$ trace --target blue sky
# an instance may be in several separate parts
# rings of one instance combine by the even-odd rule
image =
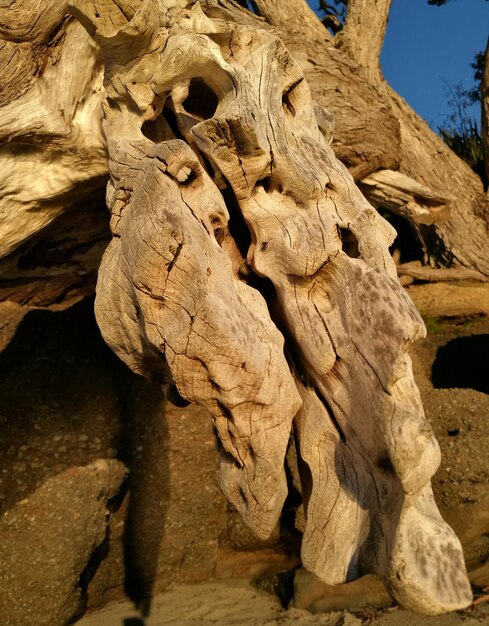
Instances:
[[[452,0],[440,7],[428,5],[427,0],[393,0],[381,60],[384,76],[390,84],[434,129],[443,123],[445,114],[449,112],[446,96],[444,92],[444,80],[451,85],[461,83],[466,87],[473,87],[473,71],[470,65],[476,52],[485,48],[489,31],[489,2],[485,0]],[[317,0],[309,0],[310,7],[317,9]],[[479,122],[479,108],[474,108],[473,113]]]
[[[427,0],[393,0],[381,60],[384,75],[393,88],[404,97],[415,110],[435,128],[443,122],[443,115],[448,113],[447,99],[444,90],[444,80],[451,85],[461,83],[466,87],[473,87],[473,71],[470,65],[476,52],[485,48],[489,31],[489,3],[485,0],[453,0],[440,7],[428,5]],[[476,107],[473,112],[479,122],[480,109]]]

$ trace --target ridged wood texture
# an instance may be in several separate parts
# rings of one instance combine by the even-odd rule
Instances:
[[[101,48],[105,67],[104,130],[108,146],[110,178],[107,194],[113,236],[100,267],[96,304],[97,321],[108,344],[135,372],[158,377],[187,399],[210,410],[221,446],[221,483],[226,494],[258,537],[267,537],[277,522],[287,491],[283,462],[291,430],[296,438],[307,522],[301,550],[305,566],[331,585],[371,572],[380,576],[400,603],[423,613],[438,613],[467,606],[472,599],[459,541],[438,513],[429,482],[440,461],[438,446],[424,414],[406,351],[408,344],[424,334],[424,325],[397,280],[395,266],[388,251],[395,233],[365,199],[331,148],[331,116],[315,104],[301,69],[278,37],[260,28],[229,23],[217,3],[154,2],[150,0],[73,0],[72,10]]]

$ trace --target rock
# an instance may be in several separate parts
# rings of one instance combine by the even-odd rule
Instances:
[[[120,495],[120,508],[109,517],[110,541],[107,554],[88,585],[88,607],[93,608],[124,597],[126,580],[125,562],[129,560],[144,593],[157,586],[162,589],[175,582],[194,582],[213,577],[220,537],[228,526],[225,500],[218,482],[218,459],[211,418],[206,411],[192,405],[181,409],[165,402],[160,385],[150,384],[130,372],[102,341],[93,316],[93,300],[87,299],[66,310],[57,312],[34,310],[28,312],[0,357],[0,516],[37,491],[47,481],[75,467],[89,466],[98,459],[119,458],[130,470],[127,493]]]
[[[29,309],[14,302],[6,301],[0,303],[0,351],[4,350],[14,335],[18,326]]]
[[[84,467],[74,467],[50,478],[27,497],[8,510],[0,520],[0,561],[2,565],[0,572],[0,611],[3,626],[63,626],[83,609],[84,595],[83,585],[87,584],[90,572],[88,567],[97,549],[106,541],[108,517],[107,503],[117,493],[126,474],[124,465],[117,461],[98,460]]]

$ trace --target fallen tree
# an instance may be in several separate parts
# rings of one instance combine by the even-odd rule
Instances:
[[[399,285],[389,249],[395,233],[359,192],[345,165],[370,199],[402,214],[414,225],[430,262],[488,272],[484,214],[486,200],[480,182],[382,81],[377,63],[389,2],[368,13],[365,2],[352,2],[346,27],[335,42],[303,2],[255,2],[262,19],[229,0],[193,2],[76,1],[71,8],[96,43],[60,8],[55,12],[22,6],[3,35],[2,74],[21,64],[28,69],[4,95],[2,110],[4,187],[2,225],[4,288],[10,298],[44,307],[92,289],[88,281],[103,234],[103,217],[96,210],[74,236],[64,258],[41,265],[32,252],[42,232],[51,237],[66,209],[104,183],[108,164],[112,238],[100,267],[96,312],[105,340],[134,371],[154,377],[211,412],[221,444],[221,476],[224,491],[256,534],[266,538],[277,522],[286,493],[284,458],[291,429],[295,432],[307,522],[301,551],[305,566],[332,585],[372,571],[382,578],[398,601],[421,612],[436,613],[468,605],[471,597],[459,542],[437,512],[429,482],[439,463],[439,452],[413,381],[406,346],[424,333],[422,321]],[[99,114],[102,101],[105,120],[102,134]],[[276,33],[284,35],[295,61]],[[450,221],[436,219],[451,210]]]
[[[0,200],[0,298],[40,306],[49,306],[56,302],[71,300],[93,289],[101,249],[108,236],[107,224],[100,200],[108,171],[106,149],[99,122],[102,91],[102,66],[96,48],[75,21],[66,16],[66,3],[57,4],[55,10],[45,1],[30,4],[18,3],[0,9],[1,33],[0,72],[4,78],[0,95],[0,153],[2,192]],[[302,68],[315,100],[333,115],[335,127],[333,146],[336,155],[347,167],[369,199],[378,207],[378,199],[367,181],[396,172],[415,185],[423,186],[430,199],[428,210],[434,220],[426,220],[426,195],[406,201],[404,192],[390,194],[390,203],[385,208],[392,211],[394,205],[408,219],[421,245],[424,262],[433,267],[467,267],[488,275],[487,245],[487,198],[480,180],[384,82],[377,63],[390,2],[376,3],[376,12],[367,12],[365,3],[351,1],[345,29],[333,38],[303,0],[257,2],[253,5],[265,17],[255,16],[235,2],[222,1],[211,8],[225,19],[251,27],[270,29],[279,34]],[[60,250],[60,237],[63,241],[62,254],[46,255],[45,248]],[[74,74],[70,69],[74,58],[84,60]],[[85,214],[78,228],[69,229],[75,220],[79,223],[81,209]],[[87,211],[87,197],[96,197]],[[425,214],[421,222],[415,215]]]

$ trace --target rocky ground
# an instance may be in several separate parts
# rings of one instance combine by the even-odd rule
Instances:
[[[161,624],[241,626],[259,624],[353,626],[360,624],[420,626],[489,624],[489,605],[482,602],[473,609],[436,618],[420,618],[392,606],[384,587],[372,577],[334,589],[324,586],[298,567],[298,539],[290,519],[267,544],[256,542],[226,503],[217,485],[213,433],[207,413],[194,407],[163,406],[159,389],[130,374],[106,348],[97,332],[89,299],[65,311],[25,311],[10,305],[1,311],[0,336],[0,603],[1,626],[62,626],[85,613],[78,626],[157,626]],[[433,483],[440,509],[462,539],[472,582],[479,598],[489,583],[489,377],[489,287],[476,284],[410,286],[409,291],[425,318],[429,336],[412,349],[413,365],[428,417],[436,432],[443,454],[442,465]],[[151,589],[154,597],[151,616],[144,618],[124,598],[142,599]],[[285,611],[274,592],[287,604],[293,596],[295,605]],[[293,511],[294,499],[286,504]]]

